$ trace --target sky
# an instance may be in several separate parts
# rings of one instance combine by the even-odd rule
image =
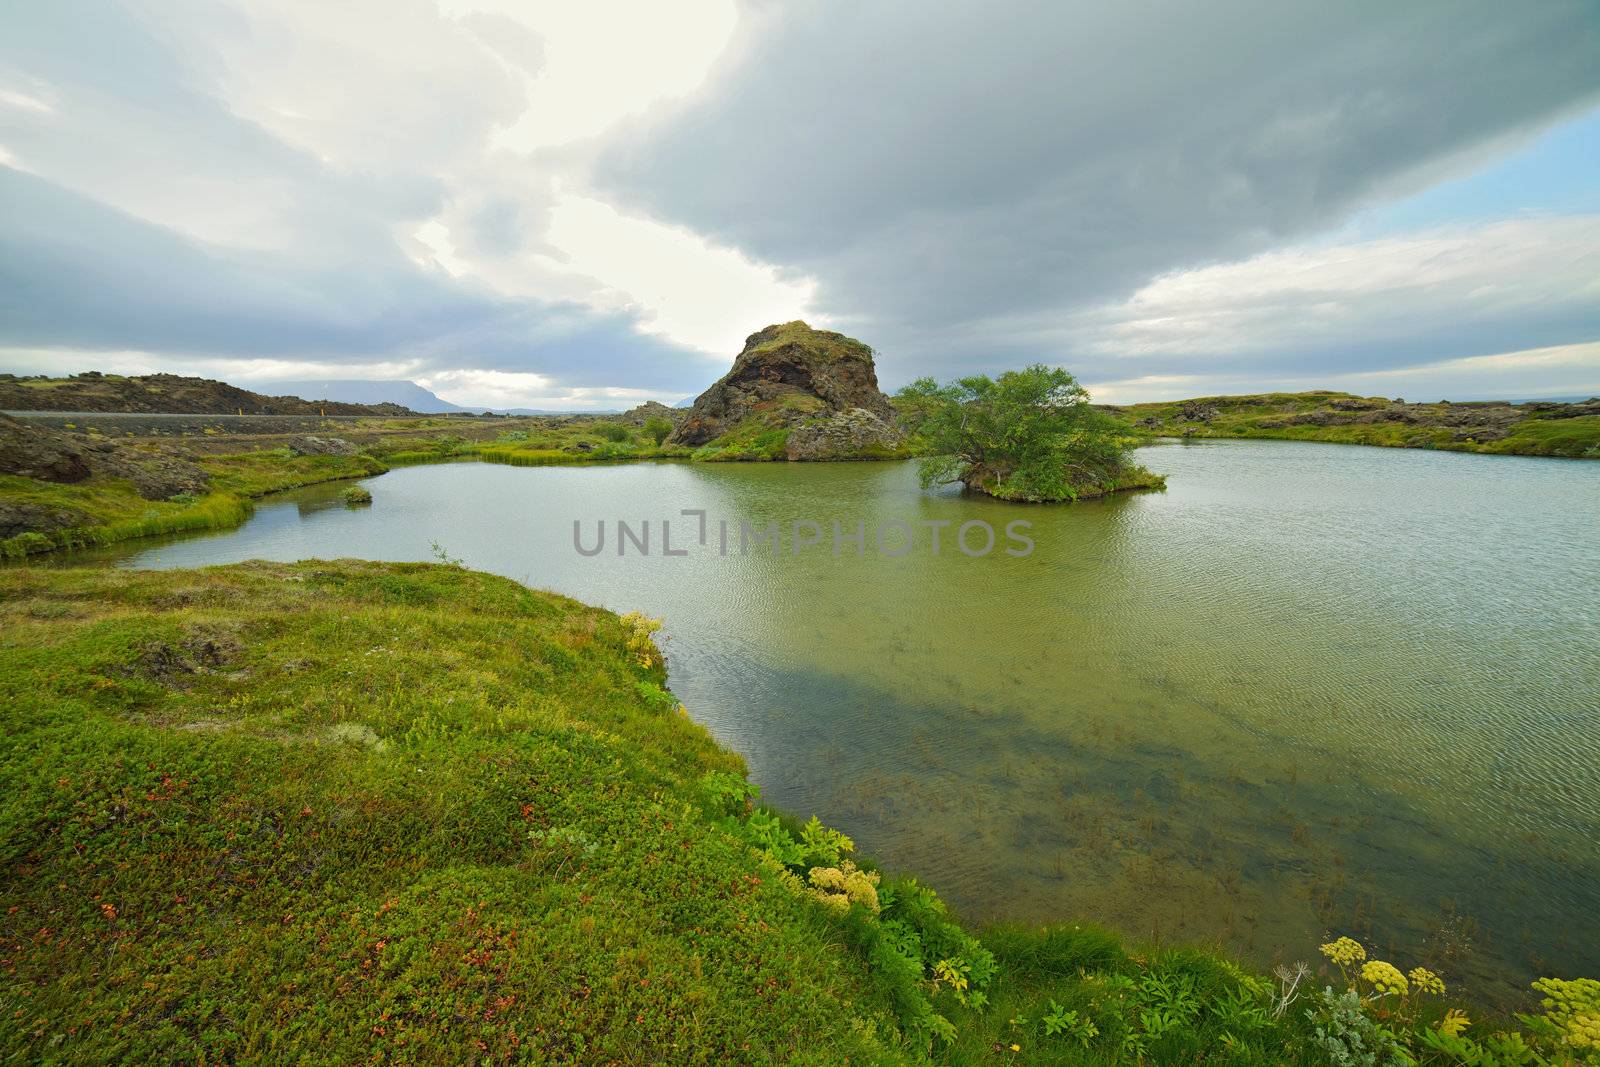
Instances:
[[[175,372],[257,384],[279,379],[411,378],[457,404],[605,410],[693,396],[726,370],[748,333],[796,317],[872,344],[884,387],[1044,362],[1066,367],[1107,403],[1277,389],[1331,388],[1415,399],[1600,395],[1600,8],[1591,0],[1349,0],[1189,0],[992,2],[677,0],[673,3],[539,0],[55,0],[0,9],[0,368],[17,373]]]

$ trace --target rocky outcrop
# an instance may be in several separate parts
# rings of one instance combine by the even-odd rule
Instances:
[[[306,435],[291,440],[287,446],[292,454],[300,456],[353,456],[359,453],[360,449],[349,441],[335,437],[322,437],[314,435]]]
[[[22,420],[0,415],[0,472],[48,482],[72,484],[94,476],[127,480],[147,500],[165,500],[181,493],[200,493],[206,490],[208,478],[198,466],[163,449],[137,450],[105,439],[85,438],[29,424]],[[46,528],[40,521],[33,526],[37,529]]]
[[[683,409],[674,409],[655,401],[648,401],[629,410],[616,417],[616,421],[625,425],[642,426],[651,419],[661,418],[675,424],[687,414]]]
[[[770,326],[750,336],[730,371],[697,399],[669,438],[667,443],[694,446],[753,437],[775,430],[788,430],[786,452],[789,459],[841,459],[898,452],[904,441],[889,400],[878,388],[872,350],[861,342],[835,332],[815,330],[802,321]]]
[[[808,420],[791,430],[786,440],[785,448],[787,459],[797,461],[815,461],[897,457],[903,454],[904,437],[898,428],[865,408],[854,408],[847,411]]]
[[[82,447],[66,434],[31,426],[18,419],[0,415],[0,472],[49,482],[70,484],[82,481],[90,476],[90,466]]]

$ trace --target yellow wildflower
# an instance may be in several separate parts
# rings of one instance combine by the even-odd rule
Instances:
[[[1408,975],[1412,987],[1421,993],[1436,995],[1443,995],[1446,991],[1445,985],[1439,976],[1425,968],[1419,966],[1411,970]]]
[[[879,909],[877,890],[879,875],[875,872],[860,871],[850,860],[843,860],[838,867],[814,867],[807,874],[815,896],[841,912],[847,910],[850,904],[859,903],[876,913]]]
[[[626,644],[629,651],[633,652],[640,666],[649,669],[662,664],[664,660],[652,637],[663,625],[661,620],[650,618],[636,611],[621,616],[620,621],[627,630]]]
[[[1011,1051],[1016,1052],[1020,1052],[1021,1048],[1020,1044],[1014,1043],[1009,1046]]]
[[[1543,1004],[1547,1019],[1562,1031],[1562,1042],[1569,1047],[1587,1050],[1600,1050],[1600,981],[1588,978],[1569,980],[1542,978],[1533,983],[1533,988],[1546,995]]]
[[[1373,960],[1364,964],[1361,969],[1361,978],[1370,983],[1380,995],[1391,993],[1404,996],[1409,988],[1406,977],[1393,965],[1383,961]]]
[[[1450,1009],[1439,1023],[1436,1030],[1450,1037],[1458,1036],[1471,1025],[1468,1016],[1462,1011],[1458,1009]]]
[[[1320,945],[1320,952],[1341,967],[1349,966],[1366,959],[1365,950],[1359,943],[1346,936],[1342,936],[1335,941]]]

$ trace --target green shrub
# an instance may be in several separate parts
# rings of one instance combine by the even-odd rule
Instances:
[[[34,531],[28,531],[0,542],[0,547],[5,558],[16,559],[49,551],[55,547],[55,543],[45,534]]]
[[[672,432],[673,424],[666,418],[658,416],[647,420],[644,425],[644,432],[656,446],[660,446],[667,436]]]

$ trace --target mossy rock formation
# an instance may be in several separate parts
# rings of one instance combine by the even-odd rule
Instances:
[[[749,336],[731,370],[699,397],[668,439],[669,444],[700,446],[730,443],[778,431],[789,431],[785,453],[788,459],[845,459],[898,453],[904,445],[891,402],[879,389],[870,346],[836,332],[815,330],[801,320],[768,327]]]

